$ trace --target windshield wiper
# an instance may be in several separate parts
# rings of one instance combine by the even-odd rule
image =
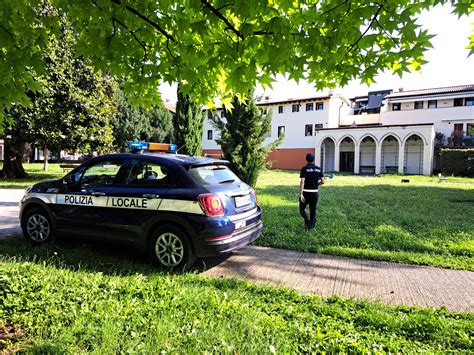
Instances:
[[[219,182],[219,184],[230,183],[234,182],[236,180],[234,179],[227,179],[229,180],[224,180]]]

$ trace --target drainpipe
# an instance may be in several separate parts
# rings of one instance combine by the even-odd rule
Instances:
[[[340,123],[341,109],[344,104],[344,103],[341,99],[341,104],[338,110],[339,111],[338,114],[338,127],[342,126],[341,125]]]

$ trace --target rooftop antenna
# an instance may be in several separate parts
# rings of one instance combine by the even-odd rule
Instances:
[[[187,145],[185,144],[183,145],[179,148],[176,150],[176,154],[178,154],[179,151]]]

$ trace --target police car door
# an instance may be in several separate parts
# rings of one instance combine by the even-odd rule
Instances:
[[[167,198],[174,185],[174,180],[170,171],[165,163],[160,163],[152,159],[143,158],[138,158],[133,160],[126,170],[124,179],[126,184],[121,190],[109,195],[109,212],[113,214],[110,221],[109,230],[114,236],[122,239],[131,241],[136,240],[142,237],[147,221],[155,217],[163,200]]]
[[[88,166],[78,178],[78,180],[67,186],[66,190],[57,195],[56,214],[58,230],[84,236],[103,237],[105,228],[104,217],[107,213],[108,196],[110,191],[121,180],[121,170],[124,165],[124,159],[115,158],[111,158],[95,162]]]

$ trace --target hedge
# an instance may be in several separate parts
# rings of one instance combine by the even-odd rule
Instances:
[[[474,149],[470,148],[466,149],[441,149],[441,170],[444,175],[448,175],[469,176],[474,177]]]

